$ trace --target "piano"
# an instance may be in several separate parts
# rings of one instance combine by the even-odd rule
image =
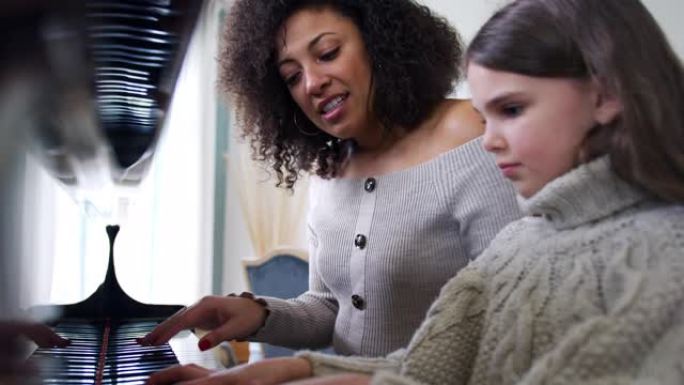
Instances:
[[[129,297],[121,287],[116,277],[114,261],[114,243],[120,226],[106,226],[110,246],[107,273],[104,281],[93,294],[83,301],[75,304],[56,306],[41,306],[30,309],[35,313],[58,313],[61,317],[54,323],[54,330],[61,336],[72,341],[67,348],[38,348],[29,359],[29,363],[40,369],[40,380],[42,384],[95,384],[125,384],[130,385],[143,384],[150,374],[172,365],[182,363],[193,363],[214,369],[221,367],[220,362],[212,352],[199,352],[196,337],[188,332],[180,335],[167,344],[159,346],[139,346],[135,340],[145,335],[160,322],[181,309],[181,305],[150,305],[141,303]]]
[[[8,131],[20,138],[40,160],[53,177],[69,188],[95,190],[103,186],[135,186],[143,179],[152,159],[189,41],[203,5],[200,0],[4,0],[0,6],[0,30],[3,34],[0,44],[0,111],[12,111],[0,118],[0,130]],[[150,373],[177,363],[196,363],[213,369],[219,365],[213,353],[199,353],[194,334],[186,333],[159,347],[140,347],[134,340],[144,335],[160,322],[180,309],[181,305],[152,305],[140,303],[127,295],[116,278],[114,245],[119,226],[108,226],[109,248],[108,269],[104,281],[95,292],[82,302],[68,305],[37,306],[30,310],[36,314],[59,314],[49,323],[58,334],[73,341],[67,348],[39,348],[32,353],[27,362],[40,369],[40,384],[142,384]],[[3,229],[0,234],[10,240],[10,232]],[[2,254],[0,263],[10,257]]]

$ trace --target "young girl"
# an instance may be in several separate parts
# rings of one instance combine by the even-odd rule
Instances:
[[[496,13],[478,33],[467,53],[467,73],[474,104],[486,120],[485,148],[496,155],[501,172],[515,184],[526,217],[507,226],[484,253],[447,283],[407,348],[382,359],[344,358],[311,353],[269,365],[282,370],[273,375],[261,374],[254,365],[220,374],[228,385],[248,375],[259,377],[263,384],[316,375],[327,376],[305,384],[680,384],[684,383],[684,131],[684,69],[654,20],[639,0],[517,0]]]

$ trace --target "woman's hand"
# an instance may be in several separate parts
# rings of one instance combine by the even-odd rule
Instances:
[[[339,375],[335,375],[308,379],[291,382],[289,382],[285,385],[366,385],[370,384],[371,377],[361,374],[343,374]]]
[[[199,349],[204,350],[214,347],[222,341],[244,338],[256,332],[264,323],[267,312],[264,306],[251,299],[233,296],[206,296],[195,304],[178,312],[160,324],[146,336],[137,341],[142,345],[158,345],[168,342],[171,338],[184,329],[198,328],[210,331],[199,342]]]
[[[166,384],[189,385],[271,385],[304,378],[311,376],[311,366],[305,359],[289,357],[287,358],[276,358],[239,366],[222,371],[216,372],[194,365],[175,366],[153,374],[147,381],[146,385],[162,385]]]

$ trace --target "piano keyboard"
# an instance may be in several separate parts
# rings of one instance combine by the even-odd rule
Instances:
[[[135,339],[143,336],[153,329],[161,320],[131,320],[94,322],[83,320],[65,320],[56,325],[55,330],[59,335],[70,340],[71,344],[65,348],[38,348],[31,357],[41,369],[41,380],[44,385],[57,384],[132,385],[143,384],[152,373],[180,362],[169,344],[158,346],[139,346]],[[196,357],[202,356],[193,343]],[[209,365],[203,361],[204,366],[213,366],[210,359]],[[186,357],[185,361],[197,361]],[[208,361],[205,354],[203,360]]]

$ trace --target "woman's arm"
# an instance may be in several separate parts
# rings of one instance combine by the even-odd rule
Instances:
[[[321,278],[318,265],[318,238],[310,224],[311,218],[307,222],[307,235],[309,246],[309,290],[296,298],[287,300],[264,296],[269,314],[264,325],[249,339],[252,341],[269,343],[288,347],[313,349],[326,347],[331,344],[338,307],[337,300],[327,287]],[[316,213],[315,203],[311,202],[309,212],[309,218]],[[315,178],[311,184],[312,192],[316,187]],[[310,195],[310,200],[314,200],[313,191]]]

